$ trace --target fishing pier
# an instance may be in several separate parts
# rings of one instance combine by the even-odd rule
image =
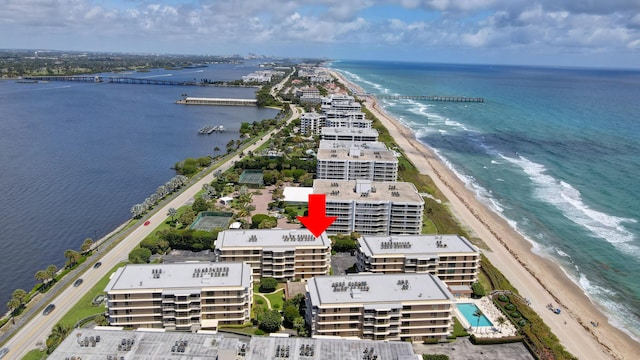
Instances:
[[[448,102],[455,102],[478,103],[483,103],[485,98],[479,97],[450,96],[424,95],[378,95],[367,93],[364,94],[354,94],[355,96],[362,97],[369,97],[373,96],[379,99],[385,99],[400,100],[404,99],[417,100],[435,101]]]

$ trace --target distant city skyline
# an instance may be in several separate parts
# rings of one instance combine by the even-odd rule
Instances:
[[[607,1],[567,0],[563,1],[543,0],[532,2],[525,0],[390,0],[386,1],[290,0],[185,1],[181,0],[55,0],[43,2],[38,0],[5,0],[0,8],[0,31],[4,34],[0,48],[224,55],[253,53],[279,57],[323,57],[336,59],[387,60],[422,62],[633,68],[640,67],[640,2],[633,0],[611,0]]]

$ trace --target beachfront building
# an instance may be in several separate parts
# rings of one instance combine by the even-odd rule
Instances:
[[[311,328],[312,336],[329,336],[352,337],[374,340],[404,340],[421,341],[429,339],[445,339],[451,333],[453,324],[452,318],[453,296],[441,280],[429,273],[422,274],[358,274],[342,276],[317,276],[307,282],[306,307],[306,319]]]
[[[320,67],[314,67],[299,67],[297,76],[301,78],[306,78],[312,83],[321,83],[328,82],[332,80],[332,78],[328,71],[324,68]]]
[[[337,141],[347,141],[370,142],[374,142],[378,141],[378,131],[372,128],[348,128],[326,127],[322,127],[320,131],[321,137],[322,140]]]
[[[437,276],[448,285],[459,292],[464,286],[469,293],[470,287],[477,280],[477,276],[480,265],[480,250],[463,237],[458,235],[399,235],[395,236],[363,236],[358,239],[358,249],[356,267],[359,272],[388,273],[429,273]]]
[[[327,127],[352,128],[372,128],[372,120],[365,119],[365,114],[359,111],[331,110],[322,112],[326,116],[325,125]]]
[[[341,94],[333,94],[329,96],[322,98],[321,107],[321,111],[325,113],[332,110],[348,111],[357,112],[361,112],[361,104],[355,100],[353,96]]]
[[[379,182],[388,182],[397,180],[398,166],[398,161],[393,152],[386,149],[381,149],[377,148],[371,149],[367,147],[357,146],[352,146],[348,148],[337,147],[329,149],[320,147],[317,153],[317,162],[316,179],[352,180],[361,179]]]
[[[128,265],[115,271],[105,289],[107,296],[108,320],[110,325],[137,328],[160,328],[190,331],[201,329],[217,330],[219,325],[240,325],[250,320],[250,308],[253,301],[253,280],[251,266],[243,263],[228,263],[222,264],[207,262],[189,263]]]
[[[285,230],[277,229],[254,229],[250,230],[228,230],[219,233],[215,249],[217,257],[221,262],[244,262],[250,265],[253,270],[253,276],[256,281],[263,277],[270,277],[280,280],[293,280],[306,279],[320,275],[325,275],[329,273],[331,249],[331,241],[324,233],[317,238],[306,229]]]
[[[314,194],[326,194],[326,216],[337,216],[337,218],[326,231],[330,234],[357,232],[362,235],[381,235],[420,234],[424,207],[424,201],[413,184],[408,182],[374,182],[367,180],[332,180],[316,179],[313,184]]]

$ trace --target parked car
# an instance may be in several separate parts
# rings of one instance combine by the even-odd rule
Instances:
[[[76,287],[80,286],[83,282],[83,279],[80,278],[78,279],[74,282],[73,286]]]
[[[4,357],[9,351],[9,349],[5,347],[1,349],[0,350],[0,359]]]
[[[93,267],[96,269],[98,268],[103,264],[100,262],[96,262],[98,263],[95,263]]]
[[[55,308],[55,306],[54,304],[50,304],[44,309],[43,314],[43,315],[47,315],[51,313]]]

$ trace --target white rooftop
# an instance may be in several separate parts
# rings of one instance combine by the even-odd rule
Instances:
[[[162,359],[202,360],[207,359],[226,360],[230,359],[259,360],[284,359],[295,360],[342,360],[363,359],[363,354],[371,352],[380,360],[388,359],[393,360],[412,359],[416,356],[411,343],[396,341],[375,341],[369,340],[283,337],[265,337],[257,336],[244,338],[221,334],[177,332],[158,332],[151,329],[140,329],[136,331],[105,329],[84,329],[74,329],[47,359],[62,360],[74,357],[86,360],[107,360],[110,354],[116,360],[123,356],[127,359],[149,360]],[[90,341],[88,346],[81,346],[79,342],[91,338],[95,340],[99,335],[100,339],[93,347]],[[175,351],[176,342],[185,345],[184,352]],[[120,349],[123,339],[130,344],[130,350]],[[244,349],[245,357],[239,356]],[[289,357],[286,357],[287,349]]]
[[[313,187],[285,187],[283,193],[284,198],[284,202],[307,203],[309,194],[313,194]]]
[[[397,163],[398,161],[394,153],[386,149],[371,149],[364,147],[359,147],[356,146],[348,148],[338,148],[328,149],[319,148],[316,156],[319,161],[334,161],[343,160],[367,162],[374,162]]]
[[[316,276],[307,281],[307,287],[312,305],[321,305],[353,303],[364,304],[387,304],[397,307],[406,302],[417,301],[452,301],[454,298],[442,281],[430,273],[410,274],[404,273],[402,274],[358,274],[338,276]]]
[[[357,141],[335,140],[320,140],[318,149],[348,149],[354,147],[365,149],[388,150],[385,144],[378,141]]]
[[[337,180],[315,179],[313,185],[314,193],[319,194],[326,194],[327,201],[355,201],[368,202],[403,203],[422,204],[425,202],[418,192],[414,184],[409,182],[375,182],[367,180]]]
[[[352,135],[363,136],[378,137],[378,131],[372,128],[354,128],[332,127],[324,127],[320,130],[322,135]]]
[[[450,253],[479,253],[479,250],[464,237],[457,235],[396,235],[392,236],[363,236],[358,239],[362,252],[367,256],[372,256],[384,254],[404,254],[412,258],[416,258],[425,257],[430,258],[439,254]]]
[[[331,242],[326,233],[322,233],[320,237],[315,237],[308,229],[244,229],[242,230],[227,230],[219,233],[216,243],[216,248],[222,249],[225,248],[235,248],[240,247],[255,248],[260,247],[266,249],[293,249],[297,247],[329,247]]]
[[[159,291],[166,290],[188,290],[215,287],[244,287],[251,286],[252,269],[248,264],[229,262],[222,263],[200,262],[188,263],[158,264],[130,264],[118,269],[112,276],[104,291],[123,291],[157,289]]]

